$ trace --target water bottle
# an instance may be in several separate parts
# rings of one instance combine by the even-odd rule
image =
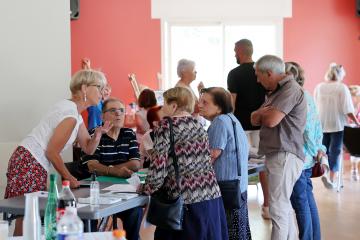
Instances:
[[[52,240],[56,239],[56,210],[57,206],[58,194],[56,182],[56,175],[51,173],[50,178],[50,186],[48,194],[48,198],[46,207],[45,212],[44,223],[45,221],[45,236],[46,240]]]
[[[92,174],[92,179],[90,187],[90,205],[94,206],[98,206],[99,205],[100,191],[99,183],[96,179],[96,172],[95,170]]]
[[[65,208],[68,206],[77,208],[76,207],[76,200],[73,194],[70,189],[70,183],[68,180],[64,180],[62,183],[62,190],[59,195],[59,199],[57,205],[57,213],[56,211],[57,221],[59,221],[64,214],[65,210]]]
[[[40,240],[41,238],[41,222],[39,213],[38,198],[38,197],[30,193],[29,194],[25,194],[26,199],[25,206],[25,214],[23,224],[23,232],[24,240]]]
[[[112,236],[113,234],[113,240],[126,240],[126,232],[124,230],[120,229],[115,229],[117,230],[113,230]]]
[[[83,238],[83,223],[79,217],[77,215],[77,209],[74,207],[66,207],[65,213],[61,218],[57,225],[57,240],[82,240]]]

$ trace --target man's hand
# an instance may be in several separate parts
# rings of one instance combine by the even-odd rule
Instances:
[[[127,178],[131,177],[131,176],[134,172],[126,167],[122,167],[118,169],[117,170],[118,177]]]
[[[105,121],[103,126],[99,127],[95,129],[94,136],[96,139],[100,140],[101,136],[106,133],[110,131],[109,130],[113,127],[113,124],[111,122],[107,121]]]
[[[264,106],[266,107],[262,107],[255,111],[251,113],[251,124],[254,126],[261,126],[262,124],[262,117],[265,112],[269,111],[272,107],[270,106]]]

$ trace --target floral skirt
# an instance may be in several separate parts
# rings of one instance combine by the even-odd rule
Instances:
[[[25,147],[19,146],[14,152],[10,158],[6,175],[7,177],[7,184],[4,198],[10,198],[23,195],[27,193],[46,190],[47,186],[47,172]]]

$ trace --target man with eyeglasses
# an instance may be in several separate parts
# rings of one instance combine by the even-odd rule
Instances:
[[[130,177],[132,173],[140,168],[140,157],[138,145],[134,131],[128,128],[124,128],[125,110],[124,105],[118,99],[112,98],[104,101],[102,111],[102,117],[104,121],[108,121],[114,125],[107,134],[103,134],[97,149],[93,155],[82,155],[81,162],[85,169],[90,172],[96,171],[98,175],[121,177]],[[91,135],[95,130],[90,130]]]
[[[112,123],[112,127],[107,134],[102,135],[100,142],[94,154],[92,155],[83,155],[81,161],[82,168],[89,174],[94,171],[99,175],[121,177],[125,178],[130,177],[132,173],[137,171],[140,167],[140,154],[135,132],[131,129],[122,127],[124,126],[125,111],[124,104],[116,98],[110,98],[104,101],[102,111],[102,117],[104,122],[107,121]],[[123,226],[127,233],[127,239],[132,240],[139,240],[139,233],[142,217],[142,207],[136,207],[116,214],[116,216],[122,219]],[[90,136],[94,131],[95,130],[90,130]]]

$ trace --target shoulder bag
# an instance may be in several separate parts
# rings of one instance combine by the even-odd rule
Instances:
[[[181,193],[176,198],[172,198],[168,196],[165,190],[162,186],[160,189],[151,195],[148,209],[147,220],[150,223],[160,228],[172,230],[182,230],[183,213],[184,207],[184,202]],[[171,156],[173,160],[173,165],[175,170],[176,182],[179,189],[180,189],[180,180],[178,164],[178,159],[175,153],[173,127],[172,119],[170,117],[166,119],[168,119],[170,128],[170,151],[169,156]]]
[[[245,201],[242,199],[240,185],[240,179],[236,178],[238,179],[230,180],[218,181],[225,209],[238,209],[242,206]],[[231,119],[233,127],[234,133],[234,137],[236,153],[237,162],[238,176],[241,176],[241,167],[239,163],[238,152],[237,139],[236,130],[235,132],[236,127],[236,123],[233,120],[228,114],[227,116]]]

